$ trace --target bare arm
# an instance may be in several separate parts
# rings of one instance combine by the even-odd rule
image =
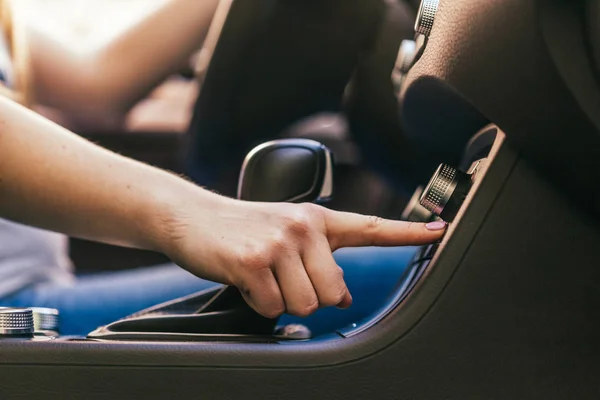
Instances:
[[[171,0],[100,49],[91,53],[81,54],[70,50],[43,34],[30,30],[28,38],[31,53],[32,71],[35,82],[35,97],[40,103],[59,108],[65,111],[105,113],[121,113],[127,110],[157,85],[183,65],[196,50],[202,45],[219,0]]]
[[[76,236],[134,247],[159,250],[158,241],[162,240],[165,233],[161,231],[169,218],[169,207],[174,207],[172,193],[178,193],[182,200],[192,198],[209,210],[219,197],[165,172],[110,152],[89,142],[34,113],[0,96],[0,214],[17,221]]]
[[[7,99],[0,98],[0,215],[26,223],[84,238],[161,251],[185,268],[201,277],[238,286],[251,306],[264,315],[275,316],[285,311],[301,316],[310,314],[320,306],[350,306],[351,298],[331,252],[339,247],[373,245],[391,246],[428,243],[441,239],[445,226],[440,224],[427,226],[336,212],[312,205],[248,203],[225,198],[209,192],[171,174],[117,155],[94,145]]]

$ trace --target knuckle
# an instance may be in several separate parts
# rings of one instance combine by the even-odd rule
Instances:
[[[298,247],[299,239],[298,235],[287,232],[282,232],[276,236],[272,237],[272,238],[267,245],[269,253],[276,259],[279,259],[279,256],[283,253],[290,253],[295,251]]]
[[[280,264],[282,255],[292,253],[295,247],[295,241],[291,240],[288,236],[280,233],[270,237],[268,241],[264,243],[262,254],[264,259],[268,261],[267,263],[269,268],[275,270],[279,263]]]
[[[285,312],[285,304],[281,296],[277,292],[276,290],[270,289],[266,289],[262,286],[257,293],[260,300],[254,300],[258,303],[257,305],[257,309],[260,314],[268,318],[277,318]]]
[[[285,228],[287,233],[296,236],[303,236],[309,233],[311,229],[311,218],[310,214],[306,212],[304,207],[301,206],[286,222]]]
[[[320,298],[321,305],[326,307],[331,306],[335,306],[341,303],[344,299],[347,291],[347,287],[344,281],[344,273],[343,268],[337,267],[332,277],[333,284],[323,294]]]
[[[270,259],[267,252],[258,248],[250,248],[238,254],[237,258],[239,263],[246,269],[252,271],[259,271],[269,269],[271,264]]]
[[[285,311],[285,307],[282,301],[278,303],[276,303],[263,307],[265,308],[259,312],[264,316],[264,317],[272,319],[276,318],[282,315]]]
[[[305,302],[305,304],[299,305],[293,305],[289,307],[287,311],[291,314],[300,317],[306,317],[314,313],[319,307],[319,303],[316,297],[309,301]]]
[[[300,203],[302,204],[298,204],[298,210],[303,214],[307,216],[313,216],[317,214],[321,208],[317,205],[312,203]]]
[[[343,300],[345,296],[346,292],[346,287],[344,286],[338,288],[332,289],[329,293],[325,294],[321,300],[322,305],[326,307],[339,305]]]
[[[298,205],[295,215],[295,226],[303,231],[307,232],[313,229],[321,223],[324,219],[324,208],[315,204],[309,203],[305,203]]]
[[[266,252],[271,256],[275,256],[285,250],[291,245],[284,234],[281,233],[274,236],[273,237],[266,246],[267,246]]]

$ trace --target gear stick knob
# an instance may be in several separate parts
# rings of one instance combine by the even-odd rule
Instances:
[[[278,202],[322,202],[331,198],[333,190],[333,157],[331,151],[319,142],[306,139],[282,139],[265,143],[253,149],[247,156],[243,164],[238,185],[238,198],[247,201]]]
[[[282,139],[265,143],[253,149],[246,157],[241,170],[238,186],[238,199],[248,201],[277,202],[322,202],[328,200],[333,195],[333,157],[331,151],[319,142],[306,139]],[[274,335],[281,339],[309,339],[312,335],[309,329],[301,325],[290,325],[276,329],[277,319],[270,319],[260,316],[248,306],[237,288],[231,286],[224,289],[214,298],[225,298],[233,309],[243,313],[249,321],[248,326],[256,333]]]

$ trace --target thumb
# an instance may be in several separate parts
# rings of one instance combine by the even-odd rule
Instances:
[[[358,214],[339,212],[329,210],[325,214],[325,218],[328,240],[333,250],[345,247],[380,246],[400,246],[429,244],[440,240],[443,236],[447,226],[446,222],[420,223],[388,220],[373,216],[367,216]]]

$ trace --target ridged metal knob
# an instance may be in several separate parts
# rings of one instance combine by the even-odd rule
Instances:
[[[5,308],[0,308],[0,337],[32,337],[34,333],[34,324],[33,313],[31,309]]]
[[[465,173],[445,164],[441,164],[424,190],[420,200],[420,204],[429,211],[447,221],[451,222],[457,214],[464,202],[472,186],[472,175]]]
[[[49,331],[54,332],[59,332],[59,311],[55,309],[47,308],[31,308],[33,313],[34,325],[35,332],[45,332]]]
[[[415,32],[421,34],[428,38],[432,30],[439,3],[439,0],[422,0],[418,13],[415,25]]]
[[[395,66],[396,69],[403,73],[408,72],[412,66],[417,52],[417,46],[415,40],[403,40],[400,46]]]
[[[392,71],[391,78],[394,88],[395,94],[399,96],[403,82],[415,59],[417,48],[416,42],[412,40],[403,40],[399,49],[395,65]]]

